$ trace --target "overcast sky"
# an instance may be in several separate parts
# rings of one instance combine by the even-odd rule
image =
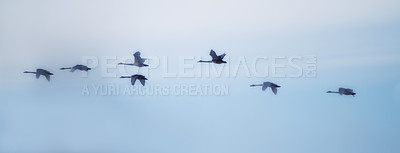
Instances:
[[[0,83],[0,152],[30,153],[71,152],[113,152],[117,153],[140,152],[144,153],[163,152],[179,153],[196,152],[234,153],[253,152],[293,152],[316,153],[324,152],[383,153],[400,152],[400,112],[400,45],[400,0],[338,0],[332,1],[310,0],[301,1],[287,0],[279,1],[257,0],[217,0],[185,1],[181,0],[159,1],[155,0],[139,1],[72,0],[66,1],[56,1],[0,0],[0,67],[2,72]],[[122,75],[129,75],[137,73],[144,74],[149,79],[145,86],[151,87],[158,86],[216,85],[225,86],[229,89],[228,95],[109,95],[103,96],[94,94],[94,87],[100,86],[106,90],[107,86],[130,87],[129,79],[118,79]],[[300,77],[280,77],[273,74],[274,58],[281,57],[283,65],[288,65],[290,57],[301,58],[294,63],[304,70],[309,56],[316,57],[316,76],[307,77],[304,72]],[[149,58],[150,68],[116,67],[117,63],[124,59],[130,59],[135,51],[141,51],[142,57]],[[86,64],[85,57],[100,60],[88,74],[78,72],[72,73],[60,71],[60,67]],[[227,65],[196,64],[199,59],[207,60],[210,49],[214,49],[219,54],[226,53]],[[251,69],[252,62],[261,57],[266,59],[257,63],[257,70],[268,72],[268,76],[256,76],[255,72],[248,76],[245,68],[239,66],[244,58]],[[34,75],[21,73],[27,70],[33,71],[37,68],[44,68],[54,73],[50,84],[42,78],[37,80]],[[274,96],[270,90],[264,92],[259,88],[250,88],[249,84],[258,84],[266,81],[272,81],[282,86]],[[326,90],[336,90],[339,86],[355,89],[356,97],[325,94]],[[200,76],[205,68],[228,69],[229,75]],[[187,58],[188,73],[197,76],[193,78],[181,77],[182,58]],[[277,73],[285,75],[292,75],[298,72],[289,65]],[[91,96],[81,95],[86,86],[90,89]],[[178,77],[166,77],[166,67],[169,73],[176,73]],[[107,58],[111,59],[107,64],[100,61]]]

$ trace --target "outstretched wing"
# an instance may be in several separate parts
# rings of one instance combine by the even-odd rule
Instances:
[[[50,75],[48,74],[43,75],[45,76],[48,81],[50,81]]]
[[[264,92],[268,87],[268,85],[263,84],[262,89]]]
[[[270,86],[270,83],[268,82],[264,82],[262,88],[263,92],[264,91]]]
[[[340,95],[344,94],[345,90],[344,88],[339,88],[339,93]]]
[[[225,56],[226,54],[225,53],[219,56],[218,57],[222,60]]]
[[[40,73],[36,73],[36,78],[39,79],[40,75]]]
[[[219,57],[217,56],[214,50],[211,50],[210,53],[211,58],[212,56],[212,60],[218,60]]]
[[[145,79],[139,79],[140,83],[144,86],[145,86]]]
[[[277,93],[277,89],[274,85],[272,88],[271,86],[271,89],[276,96]]]
[[[143,60],[140,56],[141,54],[139,51],[135,53],[134,54],[135,61],[133,62],[140,64],[144,64],[142,63],[146,60],[144,58]]]
[[[77,70],[77,69],[81,70],[83,66],[84,65],[76,65],[72,67],[70,71],[71,72],[73,72]]]
[[[136,81],[136,77],[131,77],[131,85],[134,86]]]

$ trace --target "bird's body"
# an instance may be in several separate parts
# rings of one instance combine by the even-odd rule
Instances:
[[[355,96],[356,94],[352,89],[346,88],[339,88],[338,91],[327,91],[327,93],[336,93],[340,95],[350,95]]]
[[[149,65],[145,64],[144,63],[146,59],[140,57],[142,56],[140,56],[141,54],[140,52],[136,52],[133,54],[134,58],[134,63],[118,63],[118,65],[124,65],[135,66],[142,67],[146,67]]]
[[[217,56],[217,55],[214,50],[211,50],[210,53],[211,58],[212,56],[212,60],[210,61],[205,61],[201,60],[197,62],[209,63],[213,63],[217,64],[228,63],[225,61],[223,61],[223,57],[224,58],[226,54],[225,53],[221,55]]]
[[[277,88],[281,86],[278,85],[270,82],[263,82],[263,84],[258,84],[256,85],[252,84],[254,85],[250,85],[250,87],[261,86],[262,86],[262,90],[265,91],[269,86],[275,95],[277,94]]]
[[[136,74],[137,75],[127,76],[122,76],[119,78],[131,78],[131,85],[133,86],[135,84],[136,80],[139,80],[142,85],[145,86],[145,80],[148,80],[145,76]]]
[[[75,70],[88,71],[92,69],[84,65],[74,65],[76,66],[65,68],[60,68],[60,70],[71,69],[70,72],[74,72]]]
[[[36,72],[32,72],[26,71],[23,73],[31,73],[36,74],[36,78],[39,79],[40,75],[41,75],[45,76],[48,81],[50,81],[50,75],[52,75],[54,74],[46,70],[42,69],[36,69]]]

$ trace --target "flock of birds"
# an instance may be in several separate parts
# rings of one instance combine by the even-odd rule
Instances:
[[[118,65],[124,65],[142,67],[147,67],[148,65],[144,63],[146,59],[145,58],[141,58],[141,52],[137,52],[133,54],[134,58],[134,63],[118,63]],[[218,56],[214,50],[211,50],[209,55],[213,58],[209,61],[205,61],[201,60],[197,62],[204,63],[212,63],[219,64],[228,63],[222,59],[227,55],[225,53]],[[252,87],[261,86],[263,91],[265,91],[269,86],[275,95],[277,94],[277,90],[280,86],[274,83],[270,82],[264,82],[261,84],[253,84],[249,86]],[[131,85],[135,85],[135,83],[138,79],[143,86],[145,86],[145,81],[148,80],[145,76],[138,74],[134,74],[136,75],[126,76],[122,76],[119,78],[130,78],[131,80]],[[36,69],[36,72],[25,71],[24,73],[31,73],[35,74],[37,79],[39,79],[42,74],[49,82],[50,80],[50,76],[55,74],[43,69]],[[355,96],[356,94],[352,89],[346,88],[339,88],[338,91],[327,91],[327,93],[335,93],[341,95],[350,95]],[[77,70],[84,71],[88,71],[92,69],[88,67],[87,66],[78,64],[72,67],[60,68],[60,70],[70,70],[70,72],[73,72]]]

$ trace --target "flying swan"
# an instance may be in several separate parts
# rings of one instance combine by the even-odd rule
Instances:
[[[339,88],[338,91],[327,91],[327,93],[336,93],[340,95],[350,95],[355,96],[356,94],[352,89],[346,88]]]
[[[262,90],[265,91],[269,86],[275,95],[277,94],[277,88],[281,86],[278,85],[270,82],[265,82],[262,84],[258,84],[256,85],[252,84],[254,85],[250,85],[250,87],[261,86],[262,86]]]
[[[139,51],[137,52],[136,52],[133,54],[134,58],[134,63],[118,63],[118,65],[124,65],[135,66],[142,67],[146,67],[149,65],[145,64],[144,63],[146,59],[140,57],[141,53]]]
[[[212,58],[212,60],[210,61],[205,61],[201,60],[197,62],[212,63],[218,64],[227,63],[226,61],[223,61],[223,57],[224,58],[226,54],[225,53],[219,56],[218,57],[214,50],[211,49],[210,54],[209,54]]]
[[[54,74],[46,70],[42,69],[36,69],[36,72],[33,72],[25,71],[22,73],[31,73],[36,74],[36,78],[39,79],[40,75],[41,75],[45,76],[48,81],[50,81],[50,75],[52,75]]]
[[[92,69],[84,65],[74,65],[76,66],[65,68],[60,68],[60,70],[72,69],[70,71],[70,72],[74,72],[76,70],[86,71],[86,72]]]
[[[135,75],[129,76],[122,76],[119,78],[131,78],[131,84],[133,87],[137,79],[138,80],[139,80],[142,85],[145,86],[145,80],[147,80],[147,78],[145,76],[136,74]]]

